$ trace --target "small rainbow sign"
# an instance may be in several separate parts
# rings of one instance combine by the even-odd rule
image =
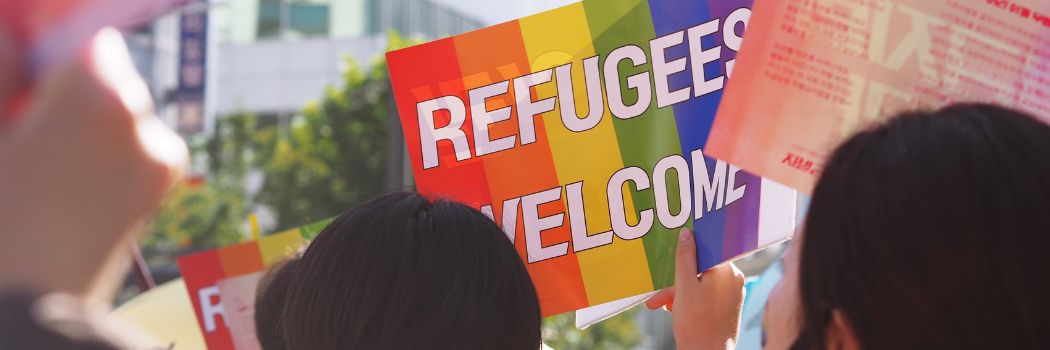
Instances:
[[[291,256],[324,228],[332,220],[326,220],[271,235],[247,242],[180,257],[177,262],[195,312],[202,334],[209,349],[258,349],[255,332],[253,315],[257,281],[269,267]]]

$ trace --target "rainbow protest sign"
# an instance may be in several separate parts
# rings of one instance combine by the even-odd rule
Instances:
[[[313,238],[330,220],[326,220],[291,230],[267,236],[261,239],[199,253],[179,258],[177,262],[195,311],[205,341],[209,349],[258,349],[259,345],[255,335],[254,318],[254,301],[258,281],[270,266],[290,256],[305,244],[305,240]]]
[[[703,155],[704,145],[750,14],[750,0],[729,0],[588,0],[569,6],[446,39],[388,53],[388,63],[418,189],[427,195],[451,198],[471,204],[493,217],[516,245],[537,286],[544,315],[553,315],[648,292],[672,284],[677,228],[695,227],[701,270],[787,237],[793,226],[794,191]]]

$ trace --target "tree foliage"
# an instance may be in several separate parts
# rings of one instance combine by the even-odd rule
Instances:
[[[385,65],[373,64],[369,72],[362,71],[352,60],[347,59],[342,88],[326,87],[323,100],[309,105],[284,128],[268,128],[257,132],[260,148],[258,165],[265,175],[265,182],[255,201],[270,208],[276,213],[279,227],[290,227],[334,216],[384,190],[387,162],[385,158],[392,96]]]
[[[575,328],[575,313],[570,313],[547,318],[543,322],[543,342],[555,350],[572,349],[614,350],[625,349],[632,349],[640,343],[640,336],[634,320],[639,309],[635,308],[582,330]]]
[[[276,216],[275,229],[286,229],[334,216],[385,190],[388,137],[393,103],[385,61],[376,60],[366,70],[350,58],[346,58],[341,86],[327,86],[318,101],[309,104],[296,114],[288,117],[266,116],[241,113],[218,117],[214,132],[204,139],[191,140],[191,150],[203,180],[200,185],[180,187],[155,218],[153,228],[143,244],[152,262],[171,263],[175,255],[227,245],[245,239],[246,219],[256,207],[266,208]],[[391,49],[407,46],[409,42],[391,34],[389,45]],[[250,192],[247,184],[252,176],[262,179],[262,187]]]

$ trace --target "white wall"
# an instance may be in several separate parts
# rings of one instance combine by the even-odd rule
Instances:
[[[214,25],[218,28],[220,42],[225,42],[246,43],[255,40],[257,30],[258,4],[258,0],[232,0],[222,2],[212,7],[209,20],[214,21]]]
[[[331,0],[330,5],[330,32],[332,37],[341,38],[362,36],[367,30],[364,18],[367,10],[365,0]]]
[[[359,65],[364,66],[383,53],[386,46],[385,37],[376,36],[354,39],[335,39],[329,38],[301,39],[292,41],[268,40],[247,44],[221,44],[219,48],[216,111],[220,115],[244,111],[260,113],[295,112],[311,101],[317,101],[321,96],[327,83],[338,87],[342,79],[343,58],[348,55],[355,58]]]
[[[579,2],[579,0],[428,0],[430,1],[448,6],[470,16],[480,19],[484,23],[490,25],[505,22],[552,9],[573,3]]]

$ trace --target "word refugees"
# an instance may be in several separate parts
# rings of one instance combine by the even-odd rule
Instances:
[[[611,114],[618,119],[630,119],[645,114],[655,98],[657,108],[662,108],[722,90],[726,80],[725,76],[708,76],[704,68],[706,64],[718,62],[722,55],[722,45],[704,49],[701,41],[706,37],[718,34],[720,29],[725,48],[735,51],[739,50],[742,37],[735,32],[737,24],[746,24],[751,12],[748,8],[740,8],[733,12],[723,21],[717,18],[690,28],[653,39],[649,42],[650,58],[642,47],[628,44],[612,51],[600,63],[601,57],[595,56],[582,60],[585,87],[573,86],[572,67],[571,63],[469,90],[467,94],[472,125],[466,125],[468,106],[459,96],[450,95],[419,102],[416,106],[424,170],[439,167],[438,141],[452,141],[457,162],[479,157],[536,142],[535,117],[555,110],[557,104],[561,105],[561,120],[565,128],[574,132],[584,132],[597,126],[604,116],[604,108],[596,108],[607,100]],[[490,125],[511,120],[516,113],[518,133],[496,139],[490,138]],[[687,65],[691,70],[693,85],[671,91],[669,76],[687,71]],[[515,105],[495,110],[486,110],[486,100],[507,95],[512,90],[515,97]],[[532,91],[534,87],[552,82],[557,85],[557,96],[536,100]],[[574,99],[574,89],[584,88],[590,108],[585,116],[580,117]],[[625,85],[621,85],[621,68],[626,64],[637,68],[651,61],[652,70],[628,76]],[[668,61],[665,51],[680,45],[688,45],[689,56]],[[626,101],[623,95],[624,89],[636,91],[637,98],[632,102]],[[447,114],[448,124],[438,127],[435,122],[439,113]],[[464,128],[473,128],[473,146],[469,141]],[[727,75],[731,72],[734,60],[729,60],[724,70]]]

